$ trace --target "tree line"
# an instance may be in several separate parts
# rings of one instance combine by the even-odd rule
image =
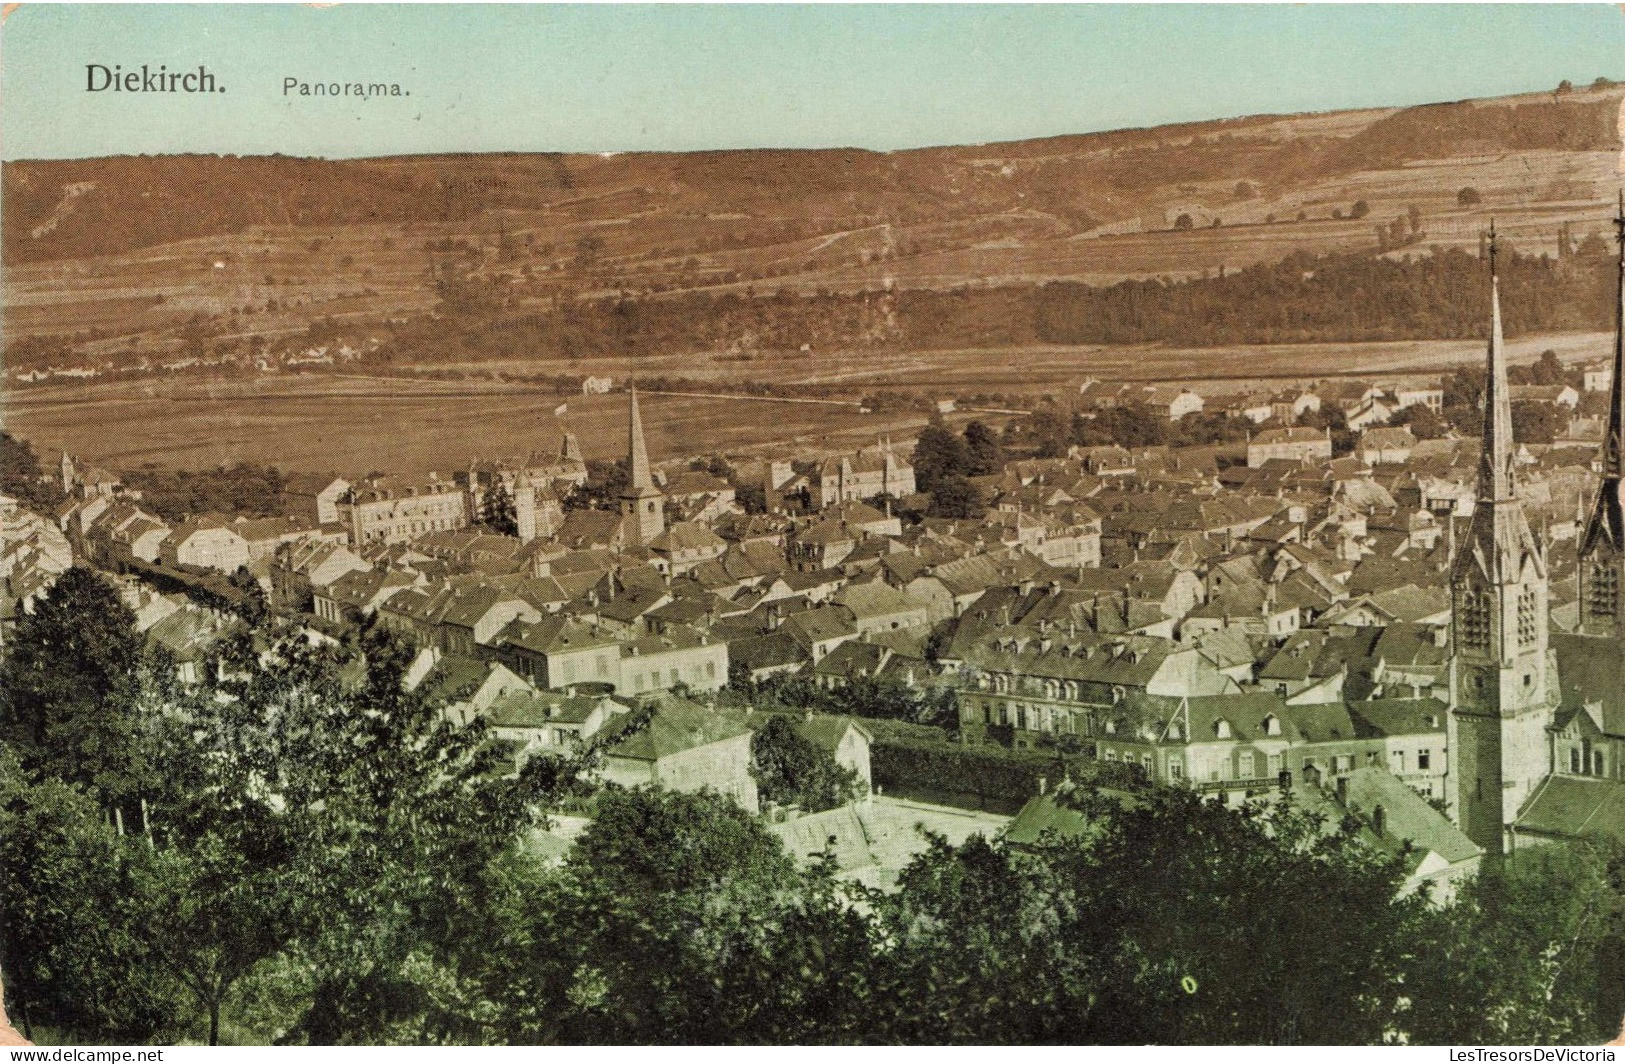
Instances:
[[[1067,282],[1045,284],[1034,297],[1035,333],[1041,341],[1072,344],[1100,343],[1247,344],[1470,338],[1485,336],[1489,317],[1489,290],[1483,258],[1455,248],[1433,249],[1431,254],[1393,258],[1360,253],[1293,254],[1279,261],[1187,281],[1131,280],[1104,287]],[[1561,262],[1546,256],[1525,255],[1504,244],[1498,258],[1504,321],[1508,334],[1603,329],[1611,322],[1614,275],[1607,247],[1597,240]]]

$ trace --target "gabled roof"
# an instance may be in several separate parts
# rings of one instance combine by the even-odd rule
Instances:
[[[882,582],[850,583],[832,596],[832,601],[850,610],[854,617],[860,621],[870,617],[885,616],[924,610],[924,605],[905,592],[900,591]]]
[[[626,734],[634,722],[625,718],[606,727],[606,732],[619,728],[624,737],[615,741],[606,751],[607,757],[654,762],[662,758],[750,733],[751,728],[731,715],[721,714],[687,702],[672,699],[657,707],[646,727]]]
[[[1092,825],[1082,812],[1059,804],[1053,794],[1046,794],[1030,798],[1016,816],[1004,829],[1003,838],[1009,843],[1019,846],[1033,846],[1049,836],[1061,839],[1085,839],[1090,836]]]
[[[1564,721],[1587,705],[1597,706],[1601,729],[1608,735],[1625,738],[1625,670],[1625,647],[1613,639],[1571,635],[1553,632],[1550,637],[1550,644],[1557,657],[1560,692],[1559,722]]]
[[[1625,842],[1625,782],[1578,776],[1551,775],[1540,784],[1517,820],[1517,830],[1558,837],[1575,838],[1597,833]]]
[[[787,617],[781,627],[805,645],[809,645],[826,640],[854,636],[857,631],[849,611],[836,606],[830,606],[806,611]]]
[[[824,657],[814,668],[815,675],[845,678],[876,677],[891,653],[887,648],[866,642],[848,641],[836,648]]]
[[[553,654],[575,652],[585,649],[617,645],[615,640],[580,621],[563,615],[548,615],[533,623],[516,620],[504,628],[493,640],[493,645],[506,646],[541,654]]]
[[[492,727],[514,729],[553,726],[581,726],[601,704],[600,699],[563,695],[551,692],[516,691],[504,694],[495,699],[486,714],[487,721]]]
[[[764,635],[733,639],[728,642],[730,664],[738,663],[753,671],[764,669],[803,665],[810,660],[808,654],[790,634],[781,630],[775,630]]]
[[[649,547],[656,551],[669,553],[691,550],[701,550],[721,553],[727,546],[726,542],[705,526],[692,522],[675,522],[649,542]]]

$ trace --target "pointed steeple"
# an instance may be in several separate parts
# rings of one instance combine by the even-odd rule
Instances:
[[[630,398],[629,409],[629,457],[630,489],[637,494],[654,487],[647,454],[635,385],[631,385],[629,389]]]
[[[1611,635],[1625,640],[1625,613],[1620,607],[1621,578],[1625,575],[1625,447],[1625,192],[1621,192],[1615,223],[1619,245],[1616,297],[1616,326],[1612,358],[1607,423],[1601,454],[1601,482],[1580,543],[1579,560],[1581,628],[1590,635]]]
[[[628,544],[644,547],[664,530],[663,493],[654,483],[647,454],[636,391],[634,385],[629,387],[628,460],[630,477],[626,488],[621,492],[620,499],[623,518],[627,519],[626,527]]]
[[[1625,476],[1625,392],[1621,392],[1625,385],[1625,190],[1622,189],[1614,222],[1619,246],[1616,298],[1616,330],[1613,351],[1607,434],[1605,439],[1602,472],[1605,477],[1618,478]]]
[[[1616,326],[1612,357],[1610,390],[1606,432],[1602,450],[1601,472],[1606,490],[1610,482],[1616,489],[1625,474],[1625,191],[1621,191],[1618,213],[1614,219],[1619,247],[1616,289]]]
[[[1557,688],[1548,675],[1549,589],[1545,555],[1517,497],[1507,367],[1496,271],[1496,243],[1492,226],[1487,245],[1491,276],[1491,317],[1484,399],[1484,423],[1477,502],[1466,536],[1455,553],[1451,570],[1452,608],[1448,745],[1451,761],[1446,794],[1464,832],[1494,857],[1504,852],[1507,831],[1540,779],[1550,771],[1546,727],[1551,721]]]
[[[1510,398],[1496,268],[1496,238],[1492,222],[1488,243],[1488,255],[1491,273],[1491,326],[1487,352],[1487,372],[1484,399],[1484,428],[1479,470],[1479,499],[1483,502],[1505,501],[1515,497],[1514,458]]]

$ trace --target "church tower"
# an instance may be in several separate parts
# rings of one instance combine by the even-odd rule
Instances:
[[[559,458],[560,463],[573,463],[580,464],[584,462],[578,439],[574,433],[565,430],[562,437]]]
[[[1457,552],[1451,571],[1452,606],[1451,709],[1448,722],[1448,795],[1461,829],[1491,855],[1503,854],[1505,830],[1539,781],[1551,771],[1546,728],[1551,721],[1557,686],[1548,663],[1548,581],[1546,560],[1517,497],[1507,368],[1495,270],[1495,239],[1492,227],[1488,247],[1491,275],[1491,321],[1484,400],[1484,421],[1476,506],[1467,536]]]
[[[537,537],[536,493],[526,470],[521,468],[514,480],[513,493],[516,533],[521,543],[528,543]]]
[[[619,497],[629,545],[645,546],[664,530],[663,493],[654,484],[647,455],[635,387],[630,387],[629,424],[629,484]]]
[[[1601,454],[1601,483],[1581,540],[1579,556],[1581,632],[1588,635],[1625,641],[1625,613],[1619,596],[1625,584],[1625,513],[1622,509],[1622,492],[1625,488],[1625,365],[1625,193],[1622,193],[1615,222],[1619,244],[1619,259],[1616,295],[1616,325],[1606,433]]]

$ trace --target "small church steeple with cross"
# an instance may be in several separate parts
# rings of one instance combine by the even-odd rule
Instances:
[[[664,495],[654,482],[647,453],[635,385],[629,386],[628,460],[630,481],[619,497],[627,543],[636,546],[645,546],[664,530]]]

